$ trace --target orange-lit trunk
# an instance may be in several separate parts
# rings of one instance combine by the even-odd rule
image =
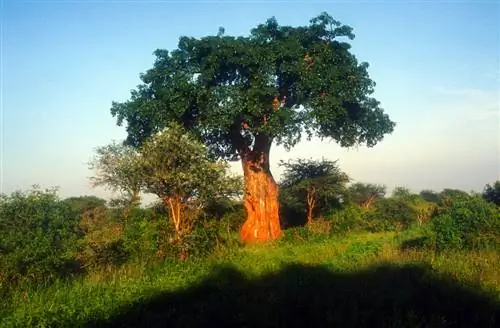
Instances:
[[[278,186],[273,177],[269,169],[269,151],[260,154],[252,152],[242,157],[242,162],[245,186],[244,204],[247,214],[247,219],[240,232],[242,241],[246,243],[253,243],[269,241],[278,239],[282,234],[280,226],[279,213],[279,201],[278,197],[279,193]]]
[[[312,224],[313,214],[314,209],[316,204],[315,197],[315,191],[308,191],[307,194],[307,220],[309,225]]]
[[[163,199],[165,206],[166,204],[170,211],[171,220],[172,219],[174,223],[174,227],[176,234],[177,238],[180,238],[183,232],[183,227],[181,219],[182,219],[181,214],[182,216],[182,205],[181,198],[179,197],[166,197]]]

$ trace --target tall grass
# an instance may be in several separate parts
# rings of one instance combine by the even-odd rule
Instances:
[[[500,301],[500,255],[498,251],[478,252],[452,252],[436,254],[431,251],[419,249],[403,249],[402,245],[408,241],[418,237],[420,232],[416,230],[402,233],[362,233],[341,237],[326,237],[303,243],[285,240],[274,244],[241,248],[228,253],[222,253],[211,259],[193,259],[183,262],[167,262],[161,265],[151,266],[140,263],[131,263],[118,268],[96,272],[69,282],[57,281],[46,289],[17,290],[10,298],[0,301],[0,327],[36,327],[83,326],[94,319],[104,322],[159,294],[180,291],[198,282],[211,274],[215,268],[229,265],[240,272],[248,279],[255,279],[295,264],[320,266],[336,273],[354,273],[377,265],[390,264],[394,266],[419,265],[427,267],[433,272],[448,277],[455,282],[487,293]],[[224,284],[223,280],[216,284]]]

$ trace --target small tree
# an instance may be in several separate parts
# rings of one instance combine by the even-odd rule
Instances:
[[[311,224],[316,209],[323,207],[330,202],[339,202],[340,198],[345,194],[345,184],[349,181],[349,177],[337,167],[337,161],[329,161],[325,160],[319,161],[304,159],[298,159],[294,161],[282,162],[279,165],[285,167],[284,177],[279,187],[288,190],[292,196],[305,201],[307,212],[307,223]]]
[[[359,205],[366,210],[370,209],[374,201],[379,198],[384,198],[386,191],[386,187],[382,185],[373,184],[367,183],[355,183],[349,187],[349,194],[351,201]]]
[[[227,177],[228,166],[226,162],[216,162],[212,161],[205,146],[197,141],[192,135],[187,133],[179,124],[170,124],[166,129],[146,141],[141,150],[144,159],[143,170],[145,180],[146,190],[157,195],[169,209],[171,218],[173,221],[176,234],[179,239],[190,232],[193,226],[194,219],[209,199],[213,199],[238,194],[241,189],[241,179],[236,177]]]
[[[392,197],[397,198],[404,201],[409,203],[410,204],[414,205],[418,202],[419,196],[418,194],[415,194],[411,192],[408,188],[400,186],[399,186],[394,189],[392,193]]]
[[[497,205],[500,206],[500,181],[496,181],[493,185],[487,184],[485,187],[482,195],[484,199]]]
[[[120,143],[113,142],[110,144],[96,149],[96,155],[89,164],[90,169],[95,170],[97,174],[89,179],[93,187],[104,186],[109,190],[123,194],[125,199],[124,203],[131,206],[140,203],[140,193],[144,183],[144,178],[142,168],[142,160],[141,156],[134,148]]]

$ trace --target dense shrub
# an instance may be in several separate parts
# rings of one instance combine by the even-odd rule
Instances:
[[[431,237],[435,245],[437,251],[441,251],[449,249],[474,249],[495,248],[500,246],[500,211],[496,208],[494,204],[488,202],[478,195],[471,196],[455,195],[457,196],[448,198],[448,202],[440,207],[435,216],[431,221],[430,229],[432,234]]]
[[[312,233],[308,226],[304,226],[300,227],[293,227],[283,230],[284,234],[279,243],[288,244],[293,244],[310,241],[320,239],[324,237],[324,235],[319,235]]]
[[[26,192],[15,192],[9,195],[0,195],[0,284],[13,284],[21,281],[48,282],[57,277],[63,276],[76,269],[74,265],[75,243],[77,237],[75,229],[77,222],[68,204],[61,201],[56,194],[56,190],[42,190],[36,187]]]
[[[223,248],[235,247],[239,246],[239,242],[235,240],[235,232],[239,230],[244,218],[242,206],[236,203],[228,205],[227,212],[218,212],[214,218],[203,212],[196,220],[192,231],[181,238],[176,234],[172,222],[168,216],[168,211],[164,211],[161,204],[156,204],[152,207],[147,209],[137,208],[131,211],[125,222],[124,243],[126,251],[134,261],[148,261],[185,259],[189,257],[203,257]]]
[[[111,214],[113,213],[105,207],[98,207],[83,213],[78,227],[82,237],[79,241],[78,253],[76,258],[80,262],[82,267],[89,269],[122,264],[128,259],[128,254],[125,248],[123,235],[124,225],[120,218]]]
[[[306,225],[307,226],[289,228],[284,230],[284,235],[280,242],[287,244],[292,244],[311,241],[322,241],[327,239],[331,236],[332,232],[332,221],[324,218],[319,218]]]
[[[282,227],[286,229],[305,225],[307,221],[307,210],[303,203],[302,203],[295,197],[293,197],[293,194],[286,188],[280,190],[279,196],[280,208],[279,210],[280,214],[280,223]]]
[[[360,206],[355,204],[351,204],[346,206],[339,210],[334,211],[327,216],[331,222],[331,232],[334,234],[344,234],[355,231],[367,230],[367,223],[363,218],[364,213]]]
[[[239,232],[244,223],[246,219],[246,212],[242,204],[237,204],[229,211],[224,214],[219,220],[221,229],[227,231],[227,233],[234,232]]]
[[[495,181],[495,183],[486,185],[482,194],[482,197],[486,200],[500,206],[500,181]]]
[[[69,205],[71,209],[77,216],[94,209],[100,207],[106,206],[106,200],[95,196],[80,196],[76,197],[70,197],[63,200],[63,202]]]
[[[403,199],[397,198],[385,198],[378,200],[375,204],[374,209],[366,213],[364,217],[367,223],[368,231],[374,232],[383,231],[401,230],[409,227],[412,223],[416,222],[417,216],[417,210]]]
[[[166,222],[166,214],[161,212],[161,208],[157,207],[147,209],[135,208],[131,210],[125,221],[124,230],[124,246],[131,259],[135,261],[141,261],[158,258],[158,255],[160,238],[159,237],[160,231],[165,228]]]
[[[323,218],[321,218],[313,221],[307,225],[307,228],[312,235],[330,235],[332,231],[332,222]]]

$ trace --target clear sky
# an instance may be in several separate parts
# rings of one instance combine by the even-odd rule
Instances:
[[[272,148],[271,158],[274,175],[279,178],[281,170],[277,166],[278,160],[299,157],[338,159],[340,167],[358,181],[386,184],[389,190],[396,186],[405,186],[416,191],[426,188],[440,190],[446,187],[480,191],[486,184],[500,178],[499,98],[500,94],[500,1],[188,1],[41,1],[4,0],[1,8],[2,40],[2,120],[1,185],[2,192],[25,189],[36,183],[44,187],[59,186],[62,197],[85,194],[108,195],[102,190],[91,190],[87,178],[91,174],[86,165],[95,147],[125,138],[125,129],[117,126],[110,112],[111,102],[128,100],[130,90],[140,83],[139,74],[151,67],[154,61],[153,51],[158,48],[173,49],[182,35],[199,37],[208,34],[216,34],[219,26],[224,26],[226,34],[245,35],[253,27],[274,15],[280,24],[303,25],[325,10],[343,23],[353,27],[357,38],[351,43],[359,61],[369,61],[371,77],[377,82],[375,95],[397,125],[395,131],[374,148],[342,149],[333,143],[315,141],[302,143],[289,152],[279,147]],[[234,163],[235,172],[240,171],[239,163]]]

